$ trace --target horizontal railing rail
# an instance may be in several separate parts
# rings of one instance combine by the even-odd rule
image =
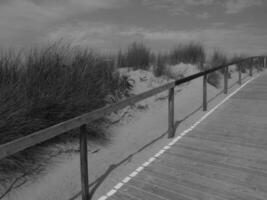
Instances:
[[[228,90],[228,67],[232,65],[238,65],[239,78],[238,83],[242,85],[242,67],[239,65],[245,62],[250,62],[249,75],[252,76],[253,64],[255,60],[259,62],[261,68],[266,68],[267,60],[267,56],[256,56],[218,66],[212,68],[178,80],[173,81],[143,93],[136,95],[114,104],[93,111],[73,118],[23,137],[4,144],[0,145],[0,160],[6,157],[29,148],[60,135],[77,128],[80,128],[80,152],[81,164],[82,198],[84,200],[90,199],[88,181],[87,146],[87,141],[86,124],[87,124],[106,115],[150,97],[167,90],[169,90],[168,107],[168,137],[174,137],[175,133],[174,122],[174,90],[175,86],[185,83],[203,76],[203,110],[207,111],[207,76],[211,73],[224,69],[224,93],[227,94]]]

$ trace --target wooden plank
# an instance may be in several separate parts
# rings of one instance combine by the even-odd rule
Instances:
[[[204,151],[197,148],[182,146],[178,146],[178,147],[170,149],[167,153],[173,156],[189,156],[193,159],[195,158],[204,157],[205,159],[203,160],[208,161],[215,162],[219,164],[221,163],[225,164],[225,163],[231,166],[232,166],[249,169],[256,171],[266,172],[267,170],[267,164],[266,159],[261,159],[262,163],[258,163],[259,159],[255,160],[256,159],[250,159],[250,157],[246,156],[240,157],[242,156],[235,156],[230,153],[231,154],[225,153],[220,153],[212,151]],[[245,151],[243,155],[246,153]]]
[[[199,132],[199,134],[192,135],[188,135],[188,137],[198,138],[203,139],[214,141],[220,141],[224,143],[228,143],[234,145],[241,145],[249,147],[263,149],[267,149],[267,144],[266,146],[265,142],[258,143],[259,141],[260,140],[254,141],[248,141],[248,139],[243,137],[230,137],[229,139],[229,136],[216,135],[216,133],[211,134],[207,135],[202,134],[205,132]]]
[[[195,183],[200,182],[196,185],[200,185],[208,186],[209,182],[216,181],[220,181],[224,184],[230,185],[228,184],[236,185],[236,187],[240,186],[240,188],[247,188],[247,190],[253,193],[252,189],[253,190],[261,191],[259,192],[263,196],[267,195],[266,181],[266,177],[258,174],[250,174],[246,171],[231,167],[226,167],[219,165],[213,165],[203,162],[198,162],[191,159],[187,157],[178,157],[180,158],[169,156],[164,156],[165,158],[163,160],[156,162],[150,167],[145,170],[156,170],[160,167],[163,167],[163,169],[160,168],[156,173],[163,173],[168,174],[181,181],[184,180],[188,182],[193,182]],[[191,184],[187,186],[191,188],[193,187]]]
[[[154,164],[150,167],[144,170],[145,173],[151,174],[151,176],[160,178],[177,185],[188,190],[194,190],[203,193],[214,195],[228,199],[231,197],[235,200],[234,196],[239,197],[246,197],[251,196],[257,198],[250,198],[253,199],[259,198],[262,199],[266,199],[266,182],[261,178],[257,180],[251,176],[251,183],[248,179],[247,181],[248,177],[245,173],[240,173],[237,171],[233,171],[225,169],[221,170],[213,166],[205,165],[197,165],[192,162],[181,162],[173,160],[167,160],[169,161],[159,162]],[[234,187],[236,191],[232,191]],[[238,192],[240,190],[243,192]]]
[[[151,191],[147,190],[145,191],[139,188],[129,184],[129,181],[127,184],[123,186],[120,190],[121,191],[124,193],[129,194],[129,195],[134,197],[134,198],[149,200],[166,200],[166,198],[163,198],[163,197],[156,194],[157,193],[152,193]]]
[[[224,123],[225,124],[231,124],[231,127],[232,126],[237,126],[244,125],[244,123],[248,123],[248,127],[253,126],[258,128],[265,129],[267,128],[266,120],[261,116],[253,116],[253,120],[252,117],[250,115],[244,114],[240,115],[240,113],[235,113],[230,115],[226,113],[221,113],[220,118]],[[210,123],[212,120],[212,124],[219,125],[223,123],[219,123],[221,122],[214,119],[209,121]],[[204,127],[207,122],[202,122],[204,123],[199,124],[198,128]],[[232,124],[230,123],[234,120],[232,119],[235,119],[235,124]],[[214,118],[216,118],[215,116]]]
[[[191,188],[181,182],[177,181],[173,181],[168,177],[169,176],[161,173],[162,172],[156,173],[156,174],[150,171],[145,170],[139,175],[134,179],[139,181],[146,182],[151,185],[155,185],[159,187],[179,194],[184,199],[189,198],[195,200],[195,199],[202,200],[212,199],[215,200],[224,200],[224,198],[222,198],[213,194],[210,194],[194,188]]]
[[[128,182],[128,184],[133,186],[139,188],[140,190],[147,191],[152,194],[156,194],[156,195],[168,200],[195,200],[195,199],[188,197],[184,195],[182,195],[174,191],[169,190],[161,187],[156,184],[151,184],[146,182],[140,181],[137,179],[132,179],[132,180]],[[145,199],[147,198],[142,198]]]
[[[259,125],[261,124],[256,125],[252,123],[254,122],[247,123],[252,125],[250,126],[245,126],[240,123],[237,120],[236,124],[228,124],[229,128],[225,128],[225,124],[213,124],[209,127],[207,127],[199,126],[197,130],[198,132],[209,135],[211,134],[215,134],[223,136],[227,136],[231,137],[231,136],[235,137],[238,136],[242,138],[247,138],[248,140],[252,139],[255,140],[260,139],[266,141],[267,141],[267,138],[260,138],[263,137],[266,135],[266,128],[265,130],[266,125],[265,124]],[[191,136],[194,133],[190,133]]]
[[[246,98],[246,99],[259,100],[267,100],[267,94],[263,93],[259,95],[255,95],[255,93],[248,94],[242,93],[239,94],[234,97],[237,98],[243,99]]]
[[[123,192],[120,191],[122,190],[118,191],[113,195],[110,197],[109,196],[109,200],[142,200],[138,198],[137,198]]]
[[[237,170],[235,171],[243,172],[247,174],[252,174],[256,176],[260,176],[265,178],[267,181],[267,173],[263,171],[256,170],[251,168],[247,168],[243,166],[236,166],[226,162],[217,162],[211,159],[202,157],[203,158],[197,158],[196,156],[188,155],[177,154],[175,155],[168,153],[167,154],[169,155],[165,156],[165,159],[180,160],[191,160],[191,161],[199,164],[200,165],[206,165],[213,166],[217,168],[224,169]]]
[[[184,137],[181,143],[177,143],[177,145],[173,145],[171,150],[169,151],[179,151],[175,148],[180,148],[193,149],[197,151],[216,154],[223,155],[228,155],[237,158],[249,159],[251,161],[259,163],[259,160],[263,162],[267,161],[267,149],[260,149],[258,148],[241,145],[236,144],[234,145],[230,143],[225,143],[221,141],[216,141],[200,138]]]

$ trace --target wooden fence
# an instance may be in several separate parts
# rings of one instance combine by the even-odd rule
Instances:
[[[175,86],[182,84],[200,77],[203,77],[203,111],[207,111],[207,82],[209,74],[219,70],[224,70],[224,93],[228,94],[228,69],[230,65],[238,65],[239,78],[238,83],[242,85],[242,64],[249,61],[249,75],[253,76],[253,66],[254,62],[257,62],[257,72],[262,68],[266,68],[267,61],[267,57],[263,56],[258,56],[256,57],[252,57],[215,67],[210,69],[166,84],[138,95],[133,96],[129,98],[109,106],[104,107],[68,120],[31,134],[4,144],[0,145],[0,159],[4,158],[26,149],[27,148],[32,147],[43,142],[67,132],[74,129],[79,128],[80,130],[80,166],[81,174],[82,196],[82,200],[87,200],[91,199],[89,188],[87,150],[87,137],[86,124],[109,114],[123,108],[136,103],[142,100],[155,95],[164,91],[169,90],[168,107],[168,137],[171,138],[175,136],[174,119],[174,90]]]

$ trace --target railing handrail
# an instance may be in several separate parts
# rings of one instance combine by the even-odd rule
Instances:
[[[1,145],[0,146],[0,160],[8,156],[12,155],[25,149],[31,147],[60,135],[76,128],[80,128],[80,145],[81,165],[82,187],[82,199],[89,199],[90,197],[88,189],[88,177],[87,154],[87,142],[86,124],[118,110],[126,107],[130,105],[167,90],[169,90],[169,133],[169,137],[173,137],[175,132],[174,127],[174,90],[175,86],[180,85],[187,82],[198,78],[203,76],[203,110],[205,111],[207,108],[207,75],[218,70],[226,68],[224,72],[224,93],[227,94],[228,74],[228,66],[239,64],[243,62],[251,60],[252,61],[257,58],[261,58],[263,62],[263,67],[266,67],[267,56],[255,56],[232,62],[222,65],[214,67],[208,70],[197,73],[182,79],[176,80],[137,95],[131,97],[114,104],[100,108],[95,110],[62,122],[20,138]],[[241,68],[239,68],[239,84],[241,84]],[[252,66],[250,66],[250,74],[252,77]]]
[[[252,57],[233,62],[218,66],[202,72],[197,73],[193,75],[177,80],[168,83],[158,87],[137,95],[133,96],[114,104],[100,108],[65,121],[49,127],[38,131],[28,135],[14,140],[1,145],[0,146],[0,160],[10,155],[14,154],[23,150],[27,148],[31,147],[48,140],[60,135],[64,133],[79,127],[92,121],[100,118],[110,113],[111,113],[147,98],[155,95],[176,86],[203,76],[219,70],[228,67],[228,66],[238,64],[255,58],[264,57],[262,56],[255,56],[257,57]]]

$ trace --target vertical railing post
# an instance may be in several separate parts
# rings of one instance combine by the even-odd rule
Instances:
[[[262,63],[261,61],[261,72],[263,70],[265,65],[265,60],[263,56],[261,59]]]
[[[239,85],[242,85],[242,64],[238,64],[238,69],[239,77],[238,81]]]
[[[264,66],[264,57],[261,57],[261,72],[263,70]]]
[[[170,138],[174,137],[175,133],[174,132],[174,88],[172,88],[170,89],[169,90],[168,107],[168,138]]]
[[[87,141],[87,136],[86,125],[84,125],[80,127],[80,164],[81,178],[82,196],[82,200],[90,200],[88,178],[88,166]]]
[[[203,77],[203,111],[207,111],[207,75],[206,73]]]
[[[258,57],[257,60],[257,72],[259,73],[261,69],[262,65],[262,59]]]
[[[224,68],[224,94],[227,94],[228,92],[228,66]]]
[[[249,75],[249,76],[253,76],[253,57],[250,62]]]
[[[266,68],[267,66],[266,67],[267,63],[267,57],[264,57],[264,66],[262,67]]]

